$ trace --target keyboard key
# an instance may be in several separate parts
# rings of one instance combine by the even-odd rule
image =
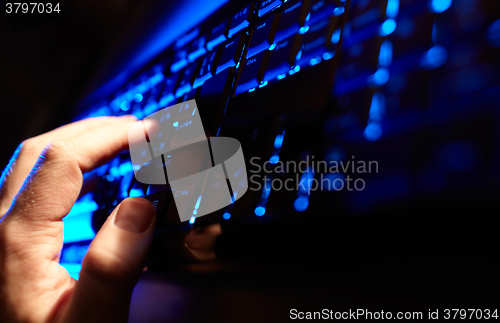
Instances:
[[[312,0],[310,7],[310,16],[307,24],[312,25],[319,21],[332,15],[335,8],[340,6],[340,0]]]
[[[241,35],[231,40],[230,40],[221,47],[221,52],[216,73],[220,73],[223,70],[229,67],[236,66],[240,59],[245,44],[246,38],[244,35]]]
[[[308,33],[304,34],[300,57],[300,63],[304,62],[328,52],[334,55],[336,48],[336,43],[332,39],[334,35],[334,31],[338,28],[339,22],[337,17],[330,17],[310,26]]]
[[[380,22],[385,15],[386,8],[387,4],[387,0],[381,1],[360,0],[353,6],[352,13],[352,30],[367,26],[376,22]]]
[[[277,43],[273,50],[268,52],[269,57],[267,66],[265,74],[263,79],[266,81],[269,81],[277,77],[282,74],[287,73],[290,69],[295,63],[295,59],[298,52],[300,48],[300,37],[301,36],[297,35],[293,37],[285,40],[281,42]]]
[[[258,13],[259,17],[261,17],[275,8],[281,5],[283,1],[279,0],[261,0],[260,2],[259,0]]]
[[[200,86],[207,80],[212,77],[215,73],[216,64],[217,64],[216,60],[217,56],[217,51],[213,51],[209,53],[201,60],[199,71],[196,73],[196,77],[195,80],[193,84],[193,88],[196,88]]]
[[[241,10],[239,11],[232,17],[228,33],[228,37],[231,38],[236,34],[250,25],[250,21],[252,21],[254,14],[254,10],[255,4],[251,3]]]
[[[211,30],[210,34],[207,39],[206,48],[210,51],[216,46],[220,44],[226,40],[227,38],[227,33],[229,26],[229,21],[227,20],[222,23],[216,26]]]
[[[276,33],[275,42],[279,42],[289,37],[294,34],[299,32],[300,28],[304,25],[306,18],[308,14],[309,4],[309,0],[303,0],[290,3],[282,10],[279,22],[278,29]]]
[[[188,51],[186,47],[176,50],[175,49],[174,59],[172,65],[171,64],[170,70],[173,74],[177,72],[183,68],[188,64],[188,58],[187,60],[188,52]]]
[[[174,94],[180,75],[177,73],[172,75],[165,77],[164,82],[163,80],[164,87],[160,96],[159,103],[159,107],[162,108],[167,106],[172,102],[173,102],[175,98]]]
[[[200,57],[206,53],[205,45],[206,43],[206,36],[201,36],[193,41],[190,46],[188,57],[188,60],[191,62],[195,61],[198,57]]]
[[[247,58],[251,57],[262,51],[266,50],[273,43],[274,37],[276,32],[279,19],[279,15],[274,15],[269,17],[263,21],[259,22],[254,28],[250,42],[249,47],[247,54]]]
[[[192,88],[192,84],[194,80],[196,68],[197,68],[197,64],[191,64],[183,71],[182,76],[179,82],[175,95],[178,98],[189,92]]]
[[[248,91],[249,89],[257,87],[260,83],[262,81],[265,68],[264,64],[262,64],[265,53],[266,52],[262,52],[246,60],[239,78],[238,83],[235,94],[237,95],[244,92]]]

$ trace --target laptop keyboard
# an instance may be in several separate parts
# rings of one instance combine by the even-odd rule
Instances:
[[[274,165],[279,161],[300,161],[308,158],[331,161],[376,160],[380,166],[379,173],[363,175],[368,186],[361,192],[338,191],[330,188],[310,193],[275,191],[264,184],[260,190],[247,193],[249,198],[232,208],[196,220],[197,224],[232,221],[249,223],[286,218],[301,218],[331,209],[334,202],[340,215],[366,214],[386,206],[393,207],[394,201],[416,201],[427,196],[487,186],[500,175],[492,170],[499,157],[493,154],[490,139],[475,131],[494,130],[495,123],[485,122],[497,115],[500,80],[500,5],[499,1],[431,0],[308,0],[294,1],[266,0],[243,4],[235,10],[235,4],[224,6],[218,13],[186,34],[119,89],[83,111],[75,120],[93,116],[133,114],[140,119],[162,108],[194,98],[198,104],[205,129],[210,136],[224,135],[239,138],[247,157],[258,156]],[[86,176],[98,179],[95,189],[77,202],[66,222],[62,262],[78,262],[90,240],[111,211],[123,199],[132,196],[149,196],[156,188],[136,182],[128,155],[124,154]],[[465,188],[456,185],[456,174],[476,177],[476,186]],[[479,172],[476,163],[483,163],[490,172]],[[469,153],[475,156],[473,162],[461,162]],[[86,221],[87,230],[71,227]],[[346,178],[348,171],[330,177]],[[167,205],[156,210],[166,212]]]

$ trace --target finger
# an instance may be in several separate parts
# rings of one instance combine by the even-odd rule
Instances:
[[[152,205],[148,200],[141,198],[128,198],[121,203],[112,213],[94,239],[83,261],[80,278],[66,311],[63,315],[63,322],[126,322],[133,288],[139,277],[152,239],[155,219],[155,211]]]
[[[8,164],[4,170],[0,179],[0,216],[4,214],[10,206],[14,197],[17,193],[42,151],[49,143],[60,140],[79,135],[92,129],[120,122],[125,122],[135,117],[127,116],[126,118],[120,117],[102,117],[90,118],[62,126],[46,133],[26,140],[19,145]]]

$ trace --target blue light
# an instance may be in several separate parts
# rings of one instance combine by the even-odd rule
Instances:
[[[309,64],[312,66],[316,65],[321,62],[321,58],[317,57],[315,58],[310,59]]]
[[[178,127],[179,123],[180,122],[174,122],[173,125],[174,127]]]
[[[60,263],[60,265],[66,269],[71,277],[76,280],[80,279],[79,278],[79,274],[81,270],[81,263]]]
[[[226,212],[223,214],[223,219],[227,220],[230,219],[231,215],[230,213]]]
[[[487,37],[489,42],[495,47],[500,48],[500,19],[492,23],[488,29],[488,32]]]
[[[334,57],[335,54],[330,52],[325,52],[322,56],[324,60],[328,60]]]
[[[387,68],[379,68],[374,74],[369,77],[369,81],[373,82],[376,85],[381,85],[386,84],[390,77],[390,74]]]
[[[296,65],[294,68],[289,71],[289,74],[292,75],[300,71],[300,69],[301,69],[299,65]]]
[[[440,13],[445,11],[450,8],[451,4],[452,4],[452,0],[431,0],[430,6],[430,10],[435,13]]]
[[[309,30],[309,26],[304,26],[300,28],[299,31],[300,34],[304,34]]]
[[[273,155],[270,159],[271,164],[276,164],[279,160],[279,155]]]
[[[143,197],[144,195],[144,193],[142,189],[131,189],[129,195],[131,197]]]
[[[365,127],[364,134],[365,138],[371,141],[375,141],[379,139],[381,137],[382,133],[382,128],[380,124],[376,123],[369,123],[366,128]]]
[[[420,61],[420,65],[425,68],[428,69],[433,69],[438,67],[442,65],[446,62],[448,55],[446,49],[438,45],[436,45],[423,54],[423,55]]]
[[[189,221],[190,224],[194,224],[196,218],[193,216],[192,215]]]
[[[134,100],[137,102],[142,102],[143,98],[143,95],[140,93],[138,93],[134,95]]]
[[[284,136],[284,131],[283,134],[278,134],[275,139],[274,143],[274,147],[277,149],[281,148],[282,144],[283,144]]]
[[[252,92],[255,91],[256,88],[252,88],[247,91],[250,93]]]
[[[91,224],[93,211],[89,210],[85,212],[70,212],[67,216],[63,218],[64,225],[63,234],[64,239],[64,243],[78,242],[79,241],[90,240],[95,237],[95,233],[92,228]]]
[[[392,42],[389,40],[385,40],[381,45],[379,55],[378,62],[380,66],[384,66],[385,67],[390,65],[392,61]]]
[[[202,196],[200,195],[197,200],[195,207],[195,209],[198,209],[200,205]]]
[[[268,81],[265,81],[259,85],[259,88],[265,87],[268,83]]]
[[[127,101],[122,101],[120,104],[120,109],[123,111],[128,111],[130,108],[129,102]]]
[[[294,201],[293,205],[295,210],[299,212],[303,212],[304,211],[308,208],[309,204],[309,201],[307,197],[301,196]]]
[[[334,9],[333,13],[335,16],[339,16],[345,12],[345,8],[343,7],[338,7]]]
[[[395,18],[398,14],[399,10],[399,0],[388,0],[386,11],[386,13],[387,17],[391,18]]]
[[[286,74],[279,74],[277,77],[278,80],[284,79],[286,76]]]
[[[256,208],[255,211],[254,211],[257,216],[263,216],[265,213],[266,209],[264,207],[260,206]]]
[[[197,213],[197,209],[193,210],[193,215],[196,215]]]
[[[333,32],[331,39],[331,43],[333,44],[337,44],[339,42],[341,34],[341,29],[339,28]]]
[[[274,43],[270,45],[268,49],[271,51],[274,50],[275,46],[276,48],[276,43]]]
[[[196,111],[196,106],[193,111],[192,115],[193,117]]]
[[[382,92],[378,92],[373,95],[370,107],[369,113],[370,121],[381,121],[385,113],[385,98],[383,93]]]
[[[379,35],[382,36],[386,36],[394,32],[396,28],[397,25],[395,20],[391,18],[386,20],[385,20],[383,24],[381,26],[379,31]]]

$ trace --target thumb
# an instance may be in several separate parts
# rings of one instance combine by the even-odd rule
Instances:
[[[131,295],[134,287],[141,273],[143,266],[152,238],[156,214],[152,205],[148,200],[141,198],[127,198],[110,215],[94,239],[83,261],[81,275],[69,304],[63,317],[63,321],[70,322],[127,322]]]

